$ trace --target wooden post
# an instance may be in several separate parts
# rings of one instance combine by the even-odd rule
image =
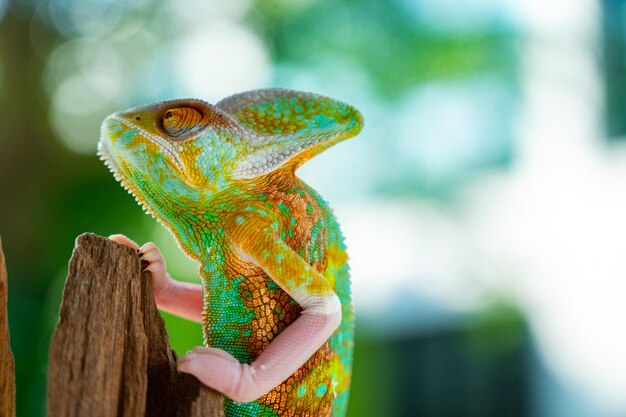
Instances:
[[[15,417],[15,388],[14,365],[14,359],[10,345],[7,308],[7,293],[8,291],[6,266],[1,241],[0,239],[0,417]]]
[[[223,417],[222,396],[202,385],[194,376],[176,372],[176,356],[169,344],[163,321],[153,299],[150,274],[142,271],[141,262],[136,251],[107,239],[91,234],[83,234],[77,238],[64,291],[59,321],[51,343],[48,389],[48,417],[80,417],[84,416],[103,417],[143,416],[184,417]]]

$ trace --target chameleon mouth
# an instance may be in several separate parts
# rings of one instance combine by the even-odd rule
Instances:
[[[147,211],[147,209],[142,201],[138,198],[138,194],[130,182],[126,178],[121,167],[117,161],[112,155],[111,151],[102,139],[98,143],[97,155],[99,158],[113,175],[115,179],[128,193],[132,195],[139,204]]]
[[[137,199],[138,193],[129,177],[132,176],[132,172],[130,172],[128,164],[124,164],[120,160],[113,148],[110,131],[115,123],[120,124],[124,122],[113,115],[106,118],[101,127],[101,134],[97,149],[97,155],[113,175],[116,181],[120,183],[122,187]],[[129,128],[133,127],[123,124]]]
[[[105,165],[113,175],[117,181],[123,183],[123,176],[121,172],[121,168],[114,157],[113,157],[111,152],[108,148],[103,139],[101,138],[97,146],[97,156]]]
[[[141,195],[132,183],[127,177],[128,173],[126,173],[122,167],[110,148],[110,140],[106,131],[107,127],[106,123],[103,123],[102,130],[102,134],[97,147],[97,155],[99,158],[113,175],[114,177],[127,192],[134,197],[134,198],[143,210],[145,212],[160,222],[161,221],[141,197]]]

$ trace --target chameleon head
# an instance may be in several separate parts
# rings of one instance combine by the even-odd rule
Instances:
[[[158,184],[160,189],[168,192],[172,196],[180,193],[188,196],[192,190],[204,190],[211,191],[220,186],[226,185],[229,169],[237,159],[239,152],[242,148],[240,127],[230,116],[201,100],[186,99],[169,101],[134,108],[108,116],[103,123],[98,150],[101,157],[122,183],[136,195],[145,187]]]
[[[157,194],[164,195],[168,198],[201,199],[211,194],[225,189],[239,181],[250,181],[281,168],[290,173],[308,159],[330,146],[359,132],[362,126],[362,118],[359,112],[349,105],[323,96],[282,89],[269,89],[252,91],[231,96],[214,105],[198,100],[189,99],[168,101],[135,108],[108,116],[102,125],[99,154],[116,176],[135,196],[144,201]]]

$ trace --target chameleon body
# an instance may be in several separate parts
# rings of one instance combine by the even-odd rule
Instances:
[[[135,108],[109,116],[102,125],[99,154],[114,174],[146,210],[172,232],[185,254],[199,262],[203,289],[202,323],[205,345],[228,352],[225,356],[216,350],[208,359],[217,361],[215,367],[230,366],[233,357],[242,364],[252,364],[247,371],[259,386],[274,381],[259,398],[242,395],[238,402],[225,396],[225,412],[228,417],[257,416],[345,416],[350,382],[353,342],[353,315],[346,253],[338,223],[327,204],[318,194],[295,175],[295,170],[304,162],[325,149],[358,133],[363,125],[360,112],[347,104],[319,95],[279,89],[252,91],[229,97],[214,105],[198,100],[175,100]],[[306,332],[315,318],[330,317],[335,309],[339,320],[322,340]],[[310,349],[304,340],[299,346],[300,336],[316,345],[296,364],[293,350]],[[293,372],[282,369],[281,357],[292,364]],[[267,349],[266,361],[261,354]],[[235,375],[236,384],[243,384]]]

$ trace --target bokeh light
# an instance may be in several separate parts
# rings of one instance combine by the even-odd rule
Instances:
[[[269,75],[269,58],[265,47],[255,35],[242,26],[226,21],[213,22],[209,30],[205,30],[179,40],[173,44],[166,50],[171,56],[172,61],[177,63],[175,77],[180,83],[180,96],[199,96],[214,102],[218,101],[222,98],[237,92],[258,88],[267,84]],[[254,71],[249,70],[254,67]]]
[[[1,22],[3,18],[7,8],[8,4],[8,0],[0,0],[0,22]]]

